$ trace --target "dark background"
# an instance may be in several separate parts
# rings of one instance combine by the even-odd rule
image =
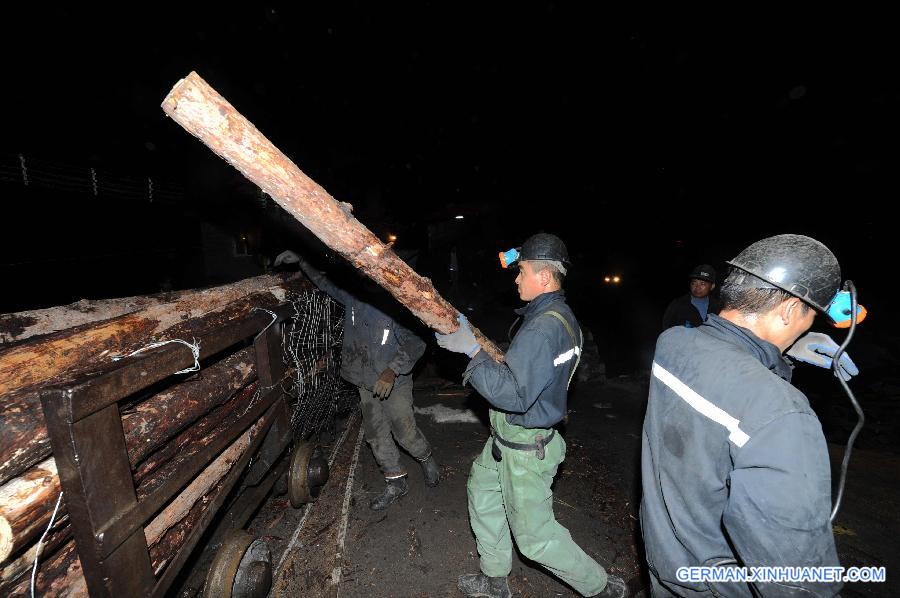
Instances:
[[[461,308],[485,318],[518,305],[511,275],[498,269],[495,255],[541,229],[564,237],[575,264],[566,284],[577,314],[593,332],[611,374],[646,367],[665,304],[687,289],[687,273],[698,263],[712,263],[723,276],[726,261],[754,240],[776,233],[807,233],[831,247],[871,313],[855,344],[856,356],[873,380],[896,366],[896,311],[892,305],[898,145],[898,41],[885,15],[806,14],[629,14],[558,3],[318,3],[305,5],[193,6],[186,4],[140,8],[37,7],[6,10],[0,182],[3,220],[0,313],[39,308],[90,298],[124,296],[223,283],[264,272],[276,254],[290,248],[314,257],[322,253],[278,206],[162,113],[160,102],[178,80],[194,69],[335,198],[354,204],[357,217],[379,235],[397,234],[397,252],[417,255],[416,268]],[[446,265],[454,245],[461,263],[458,285],[452,287]],[[22,161],[32,168],[30,184],[24,186]],[[604,284],[605,274],[622,276],[620,285]],[[90,168],[102,176],[95,195]],[[151,202],[147,178],[157,185]]]

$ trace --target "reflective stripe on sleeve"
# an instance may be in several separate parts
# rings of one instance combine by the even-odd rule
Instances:
[[[739,428],[740,421],[701,396],[654,361],[652,371],[653,375],[674,392],[694,409],[706,417],[723,426],[730,432],[729,440],[737,446],[742,448],[751,437]]]
[[[555,358],[553,363],[555,368],[556,367],[571,360],[575,355],[580,355],[580,347],[575,347],[561,354]]]

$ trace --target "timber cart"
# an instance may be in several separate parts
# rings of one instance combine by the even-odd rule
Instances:
[[[0,495],[0,596],[31,596],[31,571],[37,555],[36,594],[43,596],[163,596],[180,588],[204,588],[204,596],[266,596],[271,582],[271,554],[263,539],[253,538],[243,529],[270,493],[287,494],[292,507],[315,501],[328,478],[328,461],[316,443],[317,433],[330,424],[335,413],[346,409],[338,370],[342,323],[340,307],[303,279],[263,276],[216,288],[120,300],[102,300],[97,321],[81,321],[92,315],[85,303],[1,316],[0,325],[14,340],[0,347]],[[42,327],[36,336],[18,323],[26,320]],[[108,318],[110,302],[127,307]],[[74,310],[79,324],[66,327]],[[45,331],[53,322],[62,324],[54,331]]]
[[[294,449],[294,464],[283,456],[292,439],[290,416],[281,382],[286,371],[281,356],[281,323],[289,314],[290,303],[275,307],[276,320],[266,313],[257,313],[200,338],[201,360],[252,337],[259,387],[242,414],[147,495],[138,498],[126,449],[119,403],[191,365],[194,358],[183,345],[172,344],[122,362],[121,367],[76,384],[42,391],[41,400],[84,575],[91,596],[163,596],[220,509],[229,507],[216,533],[225,540],[207,578],[205,596],[265,596],[272,576],[265,544],[240,531],[274,484],[289,468],[294,473],[288,485],[294,506],[313,500],[327,479],[328,467],[319,450],[305,442]],[[237,440],[247,445],[219,481],[211,499],[178,550],[170,556],[159,575],[154,571],[144,526]],[[228,500],[238,485],[237,497]]]

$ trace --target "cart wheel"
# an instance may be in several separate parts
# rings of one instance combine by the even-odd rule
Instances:
[[[271,554],[264,540],[255,539],[244,530],[234,530],[225,540],[214,558],[207,575],[203,594],[204,598],[261,598],[267,595],[271,586],[272,577],[271,566]]]
[[[311,443],[306,442],[296,446],[293,453],[288,474],[288,494],[291,505],[296,508],[304,504],[315,501],[318,497],[329,476],[329,468],[328,463],[319,447]]]
[[[265,598],[268,594],[272,584],[272,576],[271,553],[266,542],[260,539],[256,539],[245,552],[237,571],[232,589],[231,598]]]

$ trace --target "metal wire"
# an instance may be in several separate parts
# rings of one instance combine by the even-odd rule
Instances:
[[[147,177],[137,177],[121,174],[95,167],[73,165],[28,157],[23,154],[0,154],[0,181],[17,183],[28,187],[37,186],[68,192],[88,193],[98,197],[137,200],[147,200],[152,203],[163,199],[169,202],[182,200],[186,197],[184,188],[174,182]]]
[[[31,578],[31,596],[34,598],[35,594],[36,579],[38,568],[38,562],[45,538],[52,528],[63,498],[63,492],[61,491],[47,527],[37,544]]]
[[[358,399],[358,393],[340,378],[340,357],[343,338],[343,307],[321,291],[309,291],[299,295],[292,300],[294,313],[286,323],[282,336],[284,356],[287,364],[293,371],[287,392],[293,399],[291,423],[296,437],[304,438],[320,430],[333,420],[335,414],[347,411]]]
[[[859,404],[840,371],[840,360],[853,337],[857,323],[857,292],[854,283],[848,280],[845,285],[851,296],[851,325],[847,336],[832,358],[832,366],[837,378],[851,402],[858,416],[858,421],[850,435],[842,461],[840,479],[832,513],[830,519],[833,523],[840,508],[843,497],[848,467],[853,445],[865,422],[865,416]]]

